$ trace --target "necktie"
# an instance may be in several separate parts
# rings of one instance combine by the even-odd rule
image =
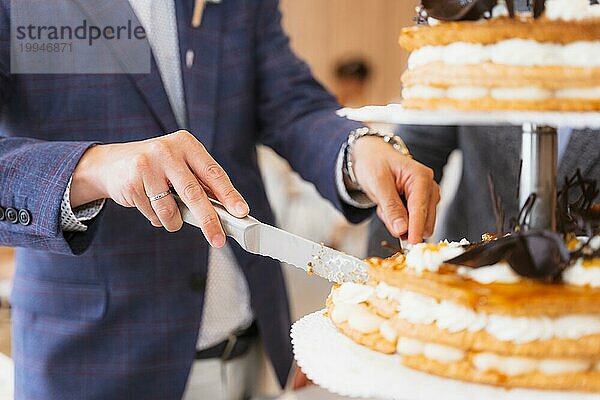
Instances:
[[[186,112],[181,67],[176,15],[174,0],[131,0],[130,2],[145,30],[159,70],[161,78],[179,127],[184,129],[187,125]]]

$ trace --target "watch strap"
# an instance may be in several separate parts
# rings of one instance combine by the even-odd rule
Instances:
[[[380,132],[367,127],[362,127],[350,132],[346,145],[345,152],[345,161],[343,170],[349,190],[363,190],[357,180],[353,169],[354,165],[353,149],[357,141],[361,138],[367,136],[376,136],[382,138],[383,141],[391,145],[396,150],[403,155],[412,158],[410,152],[402,139],[397,136]]]

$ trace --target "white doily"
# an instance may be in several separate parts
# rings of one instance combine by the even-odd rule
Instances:
[[[345,396],[400,400],[460,400],[471,399],[506,400],[598,400],[599,394],[557,392],[522,389],[507,389],[452,380],[415,371],[402,366],[398,355],[384,355],[368,349],[355,343],[337,331],[328,318],[323,315],[323,310],[308,315],[296,322],[292,327],[291,334],[295,357],[299,365],[310,379],[318,385],[332,392]]]

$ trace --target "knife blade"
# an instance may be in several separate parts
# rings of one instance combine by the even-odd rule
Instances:
[[[357,258],[267,224],[263,223],[252,217],[238,218],[228,213],[222,204],[211,199],[226,235],[234,239],[242,248],[251,253],[269,257],[305,270],[309,274],[314,274],[336,283],[350,282],[365,283],[368,277],[366,262]],[[179,198],[175,196],[183,221],[193,226],[200,227],[199,223],[188,208]]]

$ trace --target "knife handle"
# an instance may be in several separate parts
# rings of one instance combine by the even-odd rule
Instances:
[[[253,230],[252,227],[258,227],[259,221],[249,215],[243,218],[238,218],[228,213],[223,205],[219,202],[209,198],[220,220],[222,226],[226,235],[232,238],[238,242],[242,248],[248,250],[247,246],[249,237]],[[180,211],[183,221],[189,224],[197,227],[201,227],[200,223],[198,222],[189,209],[177,195],[173,195],[176,201]]]

